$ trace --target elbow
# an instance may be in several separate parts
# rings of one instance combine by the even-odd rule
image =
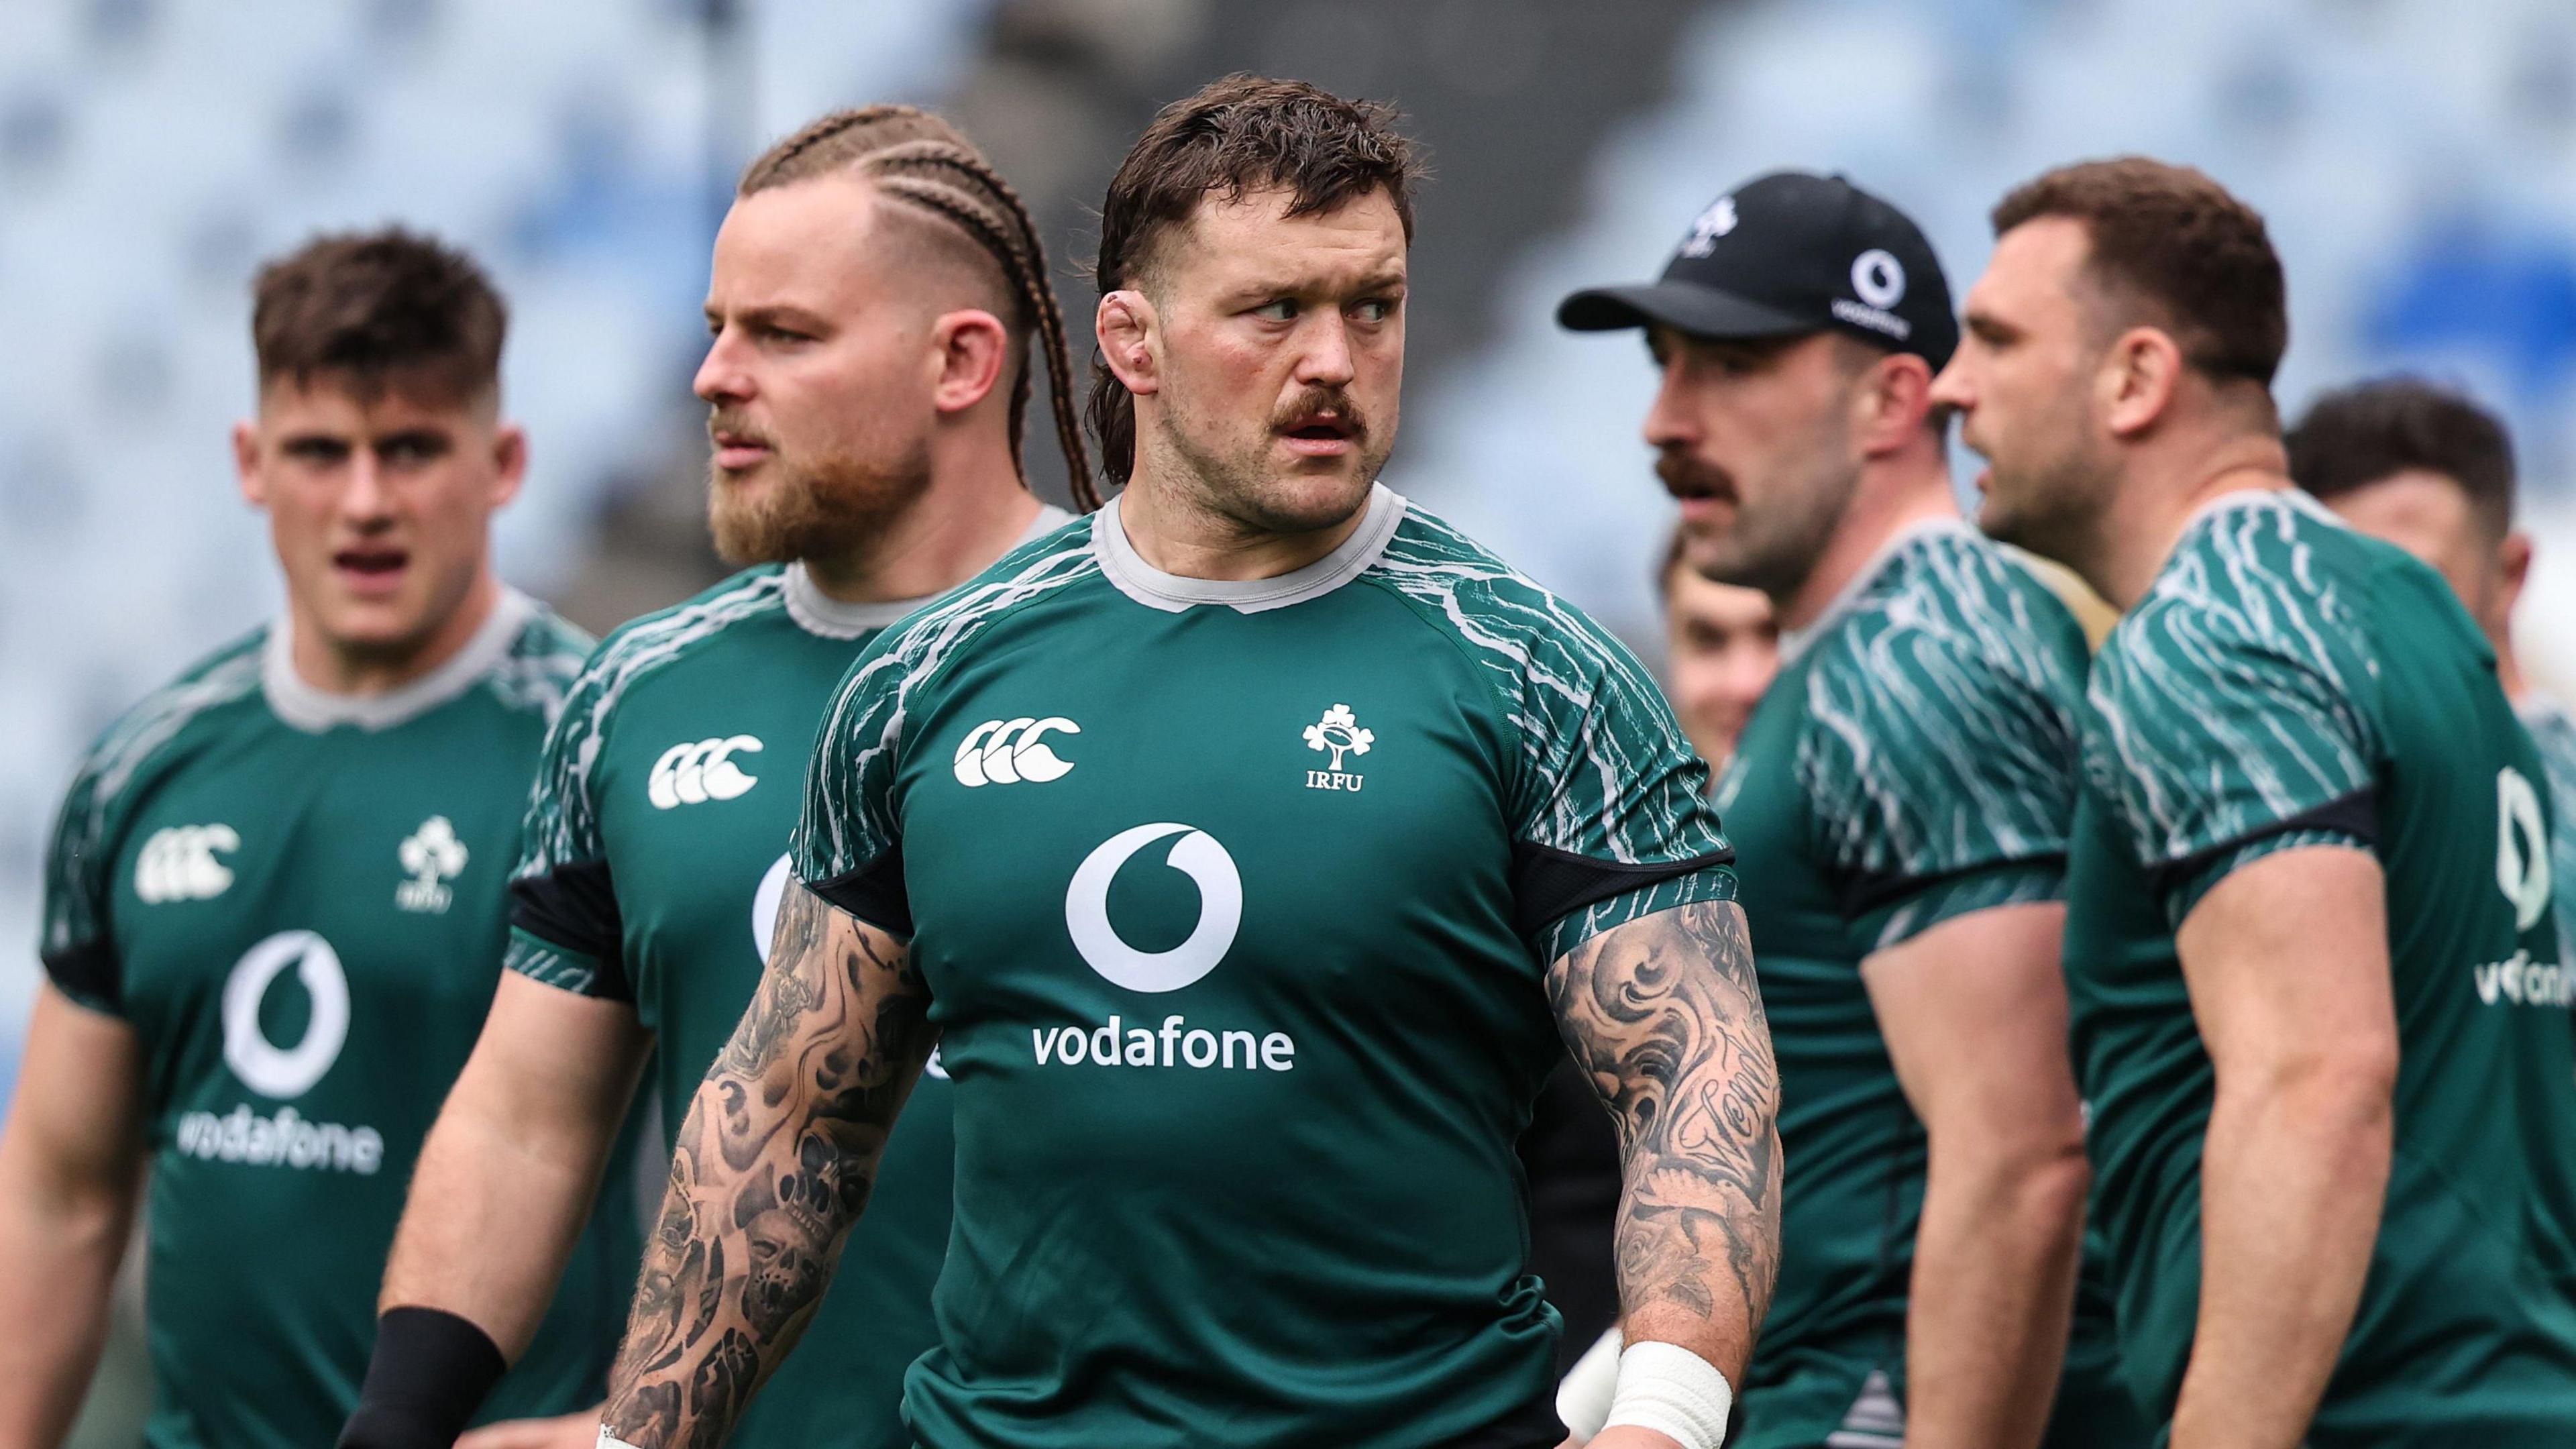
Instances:
[[[2217,1064],[2217,1106],[2220,1113],[2284,1114],[2321,1139],[2343,1143],[2387,1137],[2393,1121],[2393,1102],[2400,1056],[2392,1033],[2384,1037],[2375,1033],[2269,1053],[2249,1061]]]
[[[2017,1231],[2046,1234],[2072,1241],[2080,1232],[2092,1178],[2078,1120],[2070,1113],[2065,1122],[2029,1123],[2017,1131],[1945,1135],[1935,1131],[1930,1145],[1929,1192],[1950,1196],[1983,1218],[2014,1223]]]

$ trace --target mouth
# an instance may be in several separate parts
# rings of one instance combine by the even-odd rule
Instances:
[[[715,467],[724,472],[735,473],[756,468],[772,456],[774,449],[768,440],[756,434],[735,430],[717,429],[710,432]]]
[[[1292,452],[1309,457],[1337,457],[1350,452],[1360,430],[1351,419],[1333,411],[1318,411],[1295,419],[1279,430],[1280,436]]]
[[[332,556],[333,570],[346,588],[359,595],[377,597],[391,594],[398,586],[410,563],[408,551],[388,545],[360,544],[339,549]]]
[[[1704,522],[1718,517],[1722,511],[1734,507],[1738,501],[1732,482],[1721,471],[1702,465],[1679,466],[1668,460],[1659,464],[1656,471],[1668,494],[1680,504],[1682,517],[1687,522]]]

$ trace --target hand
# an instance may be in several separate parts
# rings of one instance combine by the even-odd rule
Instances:
[[[600,1410],[596,1408],[552,1418],[510,1420],[494,1423],[469,1431],[456,1441],[455,1449],[594,1449],[599,1437]]]
[[[1621,1425],[1607,1428],[1588,1441],[1579,1442],[1569,1437],[1558,1449],[1683,1449],[1679,1442],[1662,1433],[1636,1426]]]

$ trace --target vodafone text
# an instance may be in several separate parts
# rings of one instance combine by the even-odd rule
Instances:
[[[1295,1043],[1287,1034],[1273,1031],[1257,1038],[1251,1031],[1188,1028],[1182,1015],[1165,1016],[1159,1029],[1123,1025],[1121,1016],[1112,1014],[1101,1027],[1031,1028],[1033,1052],[1038,1064],[1152,1067],[1235,1068],[1284,1072],[1294,1069]]]

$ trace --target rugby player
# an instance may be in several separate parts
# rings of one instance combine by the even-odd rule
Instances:
[[[1721,768],[1733,754],[1746,721],[1778,670],[1778,628],[1769,599],[1758,590],[1722,583],[1684,566],[1687,534],[1677,529],[1657,567],[1656,584],[1665,620],[1667,691],[1678,719],[1697,752],[1714,768]]]
[[[1787,1179],[1780,1284],[1742,1398],[1743,1448],[1886,1445],[2029,1446],[2040,1443],[2067,1368],[2054,1442],[2107,1448],[2146,1440],[2109,1368],[2108,1322],[2089,1314],[2073,1365],[2067,1359],[2087,1178],[2059,960],[2067,831],[2073,814],[2085,638],[2044,582],[1962,521],[1946,467],[1947,416],[1928,396],[1959,335],[1945,277],[1929,242],[1903,212],[1841,178],[1779,171],[1741,184],[1701,213],[1657,282],[1577,291],[1557,313],[1575,331],[1643,328],[1663,379],[1643,426],[1664,485],[1679,502],[1681,571],[1765,593],[1782,628],[1780,672],[1753,712],[1715,796],[1739,852],[1762,993],[1774,1016]]]
[[[937,1301],[943,1341],[908,1376],[905,1414],[920,1445],[1554,1446],[1554,1324],[1530,1275],[1513,1145],[1541,1076],[1570,1044],[1621,1120],[1627,1160],[1619,1252],[1629,1348],[1607,1445],[1716,1449],[1777,1261],[1776,1075],[1706,777],[1642,668],[1598,626],[1375,481],[1398,427],[1413,156],[1386,112],[1293,83],[1233,76],[1163,110],[1120,166],[1102,211],[1094,420],[1119,498],[1089,521],[1028,546],[870,646],[824,724],[768,977],[691,1110],[607,1409],[607,1432],[646,1449],[717,1442],[796,1337],[875,1175],[879,1144],[936,1041],[956,1083],[958,1214]]]
[[[2497,678],[2539,748],[2549,779],[2553,813],[2552,872],[2562,948],[2576,937],[2576,720],[2561,702],[2533,686],[2518,665],[2511,622],[2532,561],[2532,539],[2514,526],[2516,470],[2511,438],[2500,421],[2462,394],[2415,379],[2391,378],[2345,388],[2318,400],[2287,438],[2292,479],[2356,528],[2402,547],[2440,572],[2469,611],[2496,657]]]
[[[1063,331],[1037,235],[1012,189],[948,123],[911,107],[880,106],[821,117],[750,164],[717,241],[706,313],[712,341],[694,386],[710,407],[712,528],[721,553],[748,569],[694,599],[621,628],[589,659],[547,744],[516,878],[508,967],[491,1021],[430,1141],[384,1284],[385,1335],[346,1445],[444,1447],[502,1367],[521,1353],[649,1055],[668,1122],[677,1123],[750,998],[789,871],[783,852],[798,813],[805,762],[832,692],[870,638],[1023,541],[1069,520],[1028,492],[1019,466],[1034,339],[1049,369],[1059,438],[1080,498],[1091,488],[1069,392]],[[909,1446],[897,1412],[904,1369],[935,1340],[929,1293],[948,1240],[951,1162],[948,1089],[934,1074],[883,1153],[884,1189],[816,1326],[817,1349],[777,1380],[744,1431],[757,1442]],[[786,1200],[749,1222],[746,1268],[765,1286],[795,1279],[807,1203]],[[1058,736],[1023,720],[985,767],[993,782],[1035,775]],[[596,1412],[554,1427],[559,1442],[594,1442]]]
[[[0,1442],[60,1443],[100,1352],[110,1285],[138,1206],[149,1218],[147,1326],[157,1399],[144,1436],[149,1445],[300,1449],[328,1442],[352,1406],[375,1332],[374,1295],[414,1158],[486,1015],[507,927],[506,883],[541,738],[590,642],[492,572],[490,519],[521,487],[527,440],[499,411],[505,305],[472,260],[429,239],[393,230],[320,238],[261,271],[254,289],[257,414],[232,435],[242,494],[266,513],[287,596],[284,616],[199,662],[112,723],[80,767],[60,814],[47,867],[41,987],[0,1161]],[[561,1414],[598,1394],[638,1244],[630,1191],[566,1225],[561,1290],[529,1306],[530,1348],[491,1396],[492,1415]]]
[[[2125,1374],[2173,1446],[2535,1446],[2576,1440],[2576,1058],[2550,893],[2541,763],[2496,681],[2491,650],[2440,576],[2398,549],[2350,529],[2290,485],[2270,383],[2288,336],[2282,271],[2259,214],[2198,171],[2129,157],[2060,168],[2015,189],[1992,214],[1999,242],[1966,307],[1966,339],[1933,390],[1990,463],[1982,521],[1989,532],[2065,562],[2126,615],[2095,662],[2084,729],[2085,779],[2069,866],[2066,960],[2078,1077],[2090,1104],[2095,1216],[2107,1240]]]

